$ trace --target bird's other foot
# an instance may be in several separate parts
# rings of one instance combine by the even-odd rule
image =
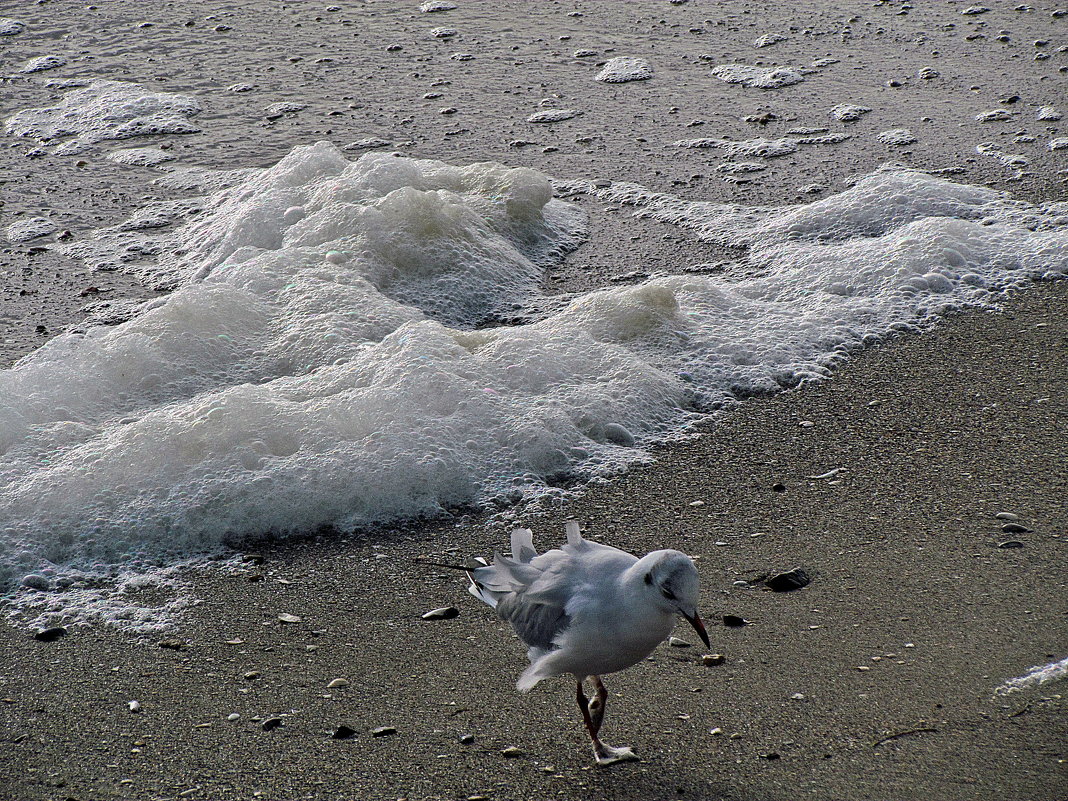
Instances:
[[[603,767],[620,762],[629,761],[638,761],[639,757],[628,747],[613,747],[597,742],[594,747],[596,763],[598,766]]]

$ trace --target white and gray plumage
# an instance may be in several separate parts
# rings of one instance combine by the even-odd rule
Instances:
[[[600,676],[627,668],[646,658],[671,633],[677,614],[690,622],[707,647],[710,641],[696,609],[699,585],[698,573],[691,558],[676,550],[656,550],[640,559],[619,549],[583,539],[576,522],[567,523],[567,544],[538,556],[529,529],[514,529],[511,535],[512,559],[496,553],[492,564],[469,570],[472,594],[495,609],[501,618],[509,622],[528,648],[529,665],[516,684],[520,692],[527,692],[544,678],[570,674],[577,680],[576,699],[593,744],[597,765],[637,758],[629,748],[614,748],[601,742],[598,736],[608,695]],[[593,680],[596,696],[589,701],[582,690],[586,678]]]

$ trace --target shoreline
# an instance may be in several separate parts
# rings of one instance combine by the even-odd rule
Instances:
[[[36,643],[9,626],[0,630],[6,654],[3,746],[19,798],[150,797],[293,797],[519,798],[579,792],[598,798],[976,798],[1057,799],[1064,791],[1065,696],[1059,683],[997,698],[993,688],[1036,664],[1063,658],[1068,522],[1063,505],[1068,457],[1063,365],[1056,358],[1068,326],[1068,282],[1055,282],[1016,295],[1001,313],[960,313],[926,334],[902,336],[857,354],[830,380],[726,410],[700,438],[659,450],[656,463],[588,492],[557,514],[522,519],[543,549],[560,541],[565,517],[579,518],[585,535],[632,551],[673,546],[701,557],[703,615],[724,665],[704,667],[697,648],[660,647],[649,662],[605,679],[613,696],[605,737],[637,748],[643,762],[594,771],[563,681],[548,682],[526,697],[513,690],[525,661],[512,633],[469,597],[458,576],[413,563],[416,556],[456,559],[504,547],[471,518],[397,530],[391,538],[284,544],[258,550],[266,560],[243,575],[199,574],[192,578],[197,604],[178,623],[178,651],[97,629],[78,630],[54,643]],[[789,594],[738,588],[732,582],[797,566],[815,576],[811,586]],[[1025,547],[1004,549],[996,512],[1014,511],[1033,532],[1014,535]],[[421,613],[451,603],[461,610],[454,620],[423,622]],[[740,630],[715,624],[726,612],[752,621]],[[331,740],[330,731],[341,723],[357,730],[351,740]],[[274,715],[284,724],[264,732],[260,722]],[[371,728],[395,727],[395,736],[372,737]],[[524,756],[507,760],[499,752],[514,745]],[[279,623],[280,613],[298,615],[300,624]],[[334,678],[349,679],[350,687],[327,689]]]

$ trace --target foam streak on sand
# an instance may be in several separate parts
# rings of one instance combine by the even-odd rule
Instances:
[[[0,581],[9,588],[23,573],[60,564],[98,571],[143,559],[203,552],[242,537],[366,525],[432,514],[461,503],[492,507],[560,494],[553,484],[604,479],[649,456],[644,446],[676,436],[702,414],[732,400],[822,378],[853,349],[896,330],[922,327],[952,308],[993,305],[1005,289],[1068,271],[1068,231],[1063,206],[1028,207],[993,192],[907,171],[876,172],[840,195],[794,207],[764,208],[696,203],[622,184],[601,192],[602,199],[637,204],[641,212],[692,230],[706,240],[746,246],[749,257],[726,276],[664,275],[640,284],[563,298],[542,295],[542,269],[583,237],[584,215],[553,197],[549,180],[534,171],[480,163],[467,168],[372,153],[350,162],[332,144],[298,147],[281,162],[203,200],[203,214],[171,233],[101,232],[100,247],[133,250],[144,262],[127,266],[178,288],[121,325],[59,336],[0,376]]]

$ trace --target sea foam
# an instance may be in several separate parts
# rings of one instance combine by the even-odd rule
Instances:
[[[331,144],[298,147],[272,168],[232,177],[236,183],[194,203],[143,209],[134,218],[179,220],[177,227],[121,226],[97,233],[96,248],[122,250],[115,262],[175,291],[145,304],[126,323],[60,335],[0,376],[0,585],[10,591],[24,574],[105,573],[182,558],[260,536],[358,527],[429,515],[463,505],[496,510],[523,499],[553,498],[567,487],[607,478],[649,457],[648,446],[672,438],[709,411],[742,397],[776,391],[826,376],[851,351],[893,331],[921,328],[952,308],[994,305],[1002,292],[1036,278],[1068,273],[1068,205],[1029,206],[996,192],[901,169],[877,172],[837,195],[807,204],[777,208],[695,202],[631,185],[570,185],[690,231],[703,240],[747,248],[747,257],[722,275],[664,274],[637,284],[566,297],[544,293],[543,270],[583,239],[585,216],[554,196],[550,179],[530,169],[480,163],[464,167],[373,153],[351,162]]]

